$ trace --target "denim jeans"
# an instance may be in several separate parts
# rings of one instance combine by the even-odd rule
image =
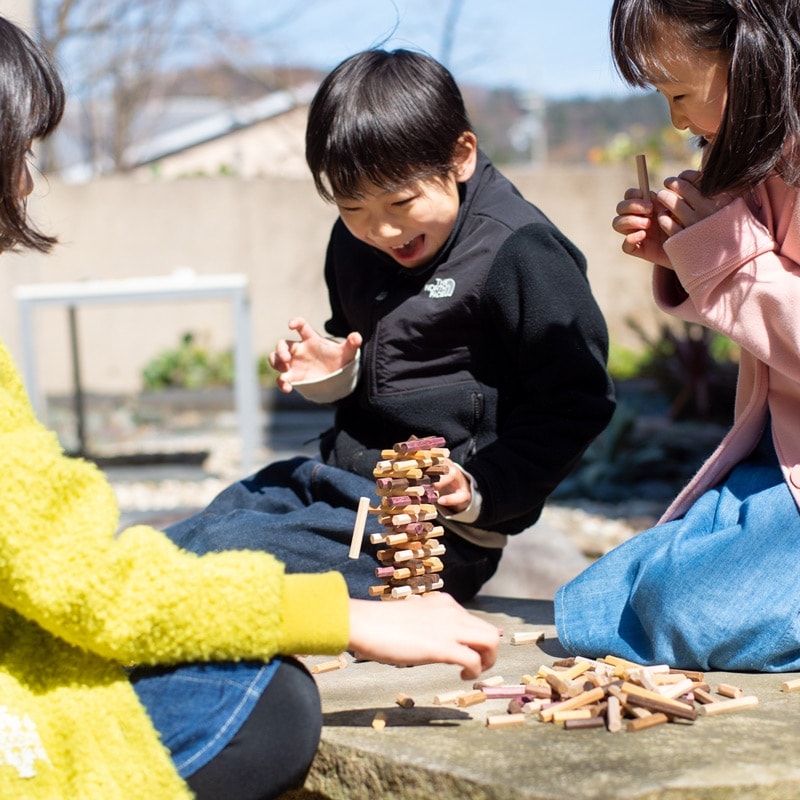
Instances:
[[[272,463],[255,474],[230,486],[214,499],[205,510],[167,529],[166,534],[182,548],[200,554],[211,551],[249,549],[269,552],[284,563],[288,573],[312,573],[334,570],[343,573],[351,598],[368,598],[368,587],[377,583],[374,572],[379,563],[375,554],[379,548],[369,542],[369,533],[383,531],[376,514],[369,514],[360,556],[354,560],[348,556],[359,498],[365,496],[375,501],[375,481],[306,457],[297,457]],[[444,537],[444,590],[463,602],[470,600],[495,571],[501,551],[475,546],[454,534]]]
[[[555,617],[560,642],[572,653],[595,657],[612,654],[644,664],[666,663],[676,667],[718,670],[774,672],[800,670],[800,513],[784,480],[768,435],[756,452],[732,471],[724,482],[703,494],[682,518],[650,528],[605,555],[557,592],[555,599]]]
[[[245,722],[280,664],[280,658],[266,664],[259,662],[220,662],[185,664],[172,667],[143,667],[132,670],[130,676],[133,687],[165,745],[169,750],[178,773],[185,778],[204,766],[223,750]]]

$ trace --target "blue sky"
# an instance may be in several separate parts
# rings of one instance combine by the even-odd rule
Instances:
[[[607,27],[611,0],[465,0],[455,28],[451,56],[447,63],[458,82],[533,90],[551,99],[621,95],[629,92],[614,71],[607,44]],[[290,12],[287,19],[267,35],[267,48],[276,63],[306,64],[328,70],[353,52],[376,45],[422,49],[443,61],[443,37],[448,0],[305,0],[301,4],[294,0],[229,0],[227,14],[237,5],[249,27],[276,20],[283,12]]]

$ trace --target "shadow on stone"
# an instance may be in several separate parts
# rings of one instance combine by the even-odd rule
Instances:
[[[342,727],[369,728],[378,711],[386,715],[386,724],[394,728],[401,727],[457,727],[459,723],[470,719],[470,714],[452,707],[428,706],[416,706],[411,709],[388,709],[384,707],[364,708],[323,713],[323,723],[326,727],[331,726]]]

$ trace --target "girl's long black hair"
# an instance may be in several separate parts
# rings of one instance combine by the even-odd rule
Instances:
[[[770,173],[777,170],[788,184],[800,185],[800,0],[615,0],[611,13],[610,30],[612,53],[621,76],[631,85],[645,87],[668,76],[659,56],[683,57],[689,64],[693,51],[719,52],[730,59],[727,102],[720,127],[705,155],[700,190],[709,196],[723,192],[740,192],[763,181]],[[685,52],[675,52],[680,45]]]
[[[27,219],[25,198],[20,196],[20,188],[27,155],[33,141],[46,136],[56,127],[63,113],[65,100],[62,82],[50,58],[26,33],[5,18],[0,17],[0,250],[24,247],[45,251],[55,243],[55,238],[39,232]]]

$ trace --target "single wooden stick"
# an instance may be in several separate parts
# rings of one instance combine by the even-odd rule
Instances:
[[[401,693],[396,696],[395,703],[402,708],[413,708],[415,704],[414,700],[411,696]]]
[[[433,701],[434,705],[443,705],[453,703],[455,703],[458,698],[466,694],[466,690],[456,690],[440,694],[434,696]]]
[[[698,703],[705,705],[718,702],[718,698],[714,697],[708,690],[698,687],[692,690]]]
[[[565,719],[562,724],[565,730],[575,730],[601,728],[605,727],[605,721],[601,716],[579,719]]]
[[[621,704],[618,698],[614,696],[609,696],[607,700],[607,708],[606,721],[608,732],[616,733],[622,730],[622,723]]]
[[[500,675],[496,675],[488,678],[476,680],[473,684],[473,689],[481,689],[485,687],[493,687],[505,685],[505,679]]]
[[[511,645],[533,644],[538,642],[545,638],[545,631],[535,631],[533,632],[513,632],[510,640]]]
[[[758,698],[754,696],[745,696],[732,699],[724,700],[713,703],[700,706],[698,710],[701,715],[708,716],[727,713],[754,707],[758,704]]]
[[[356,518],[350,545],[349,557],[356,560],[359,556],[365,530],[366,522],[369,509],[369,498],[365,497],[361,497],[359,501]]]
[[[553,717],[553,721],[555,724],[562,723],[568,720],[583,719],[589,719],[595,716],[589,708],[579,708],[577,709],[556,711]]]
[[[465,693],[456,698],[457,705],[461,707],[465,707],[485,702],[487,699],[487,695],[481,690],[473,690],[473,691]]]
[[[627,703],[631,705],[645,708],[652,711],[662,712],[685,719],[693,720],[697,717],[697,712],[692,705],[681,701],[669,698],[642,688],[626,681],[621,687],[622,692],[627,693]]]
[[[744,696],[745,692],[742,688],[730,684],[720,683],[717,688],[717,693],[728,698],[738,698]]]
[[[521,713],[514,714],[502,714],[488,715],[486,718],[486,723],[487,727],[494,728],[506,727],[524,725],[525,721],[525,715]]]
[[[643,199],[650,199],[650,189],[647,166],[645,154],[638,154],[635,158],[637,170],[639,186],[642,193]]]
[[[640,707],[650,711],[654,714],[659,713],[665,714],[671,717],[676,717],[690,721],[694,721],[697,717],[697,711],[695,708],[682,703],[674,703],[668,700],[660,700],[638,695],[630,692],[627,696],[627,703],[632,706]]]
[[[313,665],[311,669],[312,674],[319,674],[345,668],[346,664],[343,658],[340,657],[335,660],[326,661]]]
[[[645,717],[632,720],[627,723],[626,728],[626,732],[636,732],[655,726],[666,723],[670,720],[665,713],[655,713]]]
[[[527,686],[523,684],[513,685],[505,685],[489,686],[485,685],[479,688],[488,698],[497,699],[507,699],[513,697],[521,697],[527,694]]]
[[[387,721],[386,713],[382,711],[378,711],[375,715],[372,721],[371,725],[374,730],[381,731],[386,727]]]

